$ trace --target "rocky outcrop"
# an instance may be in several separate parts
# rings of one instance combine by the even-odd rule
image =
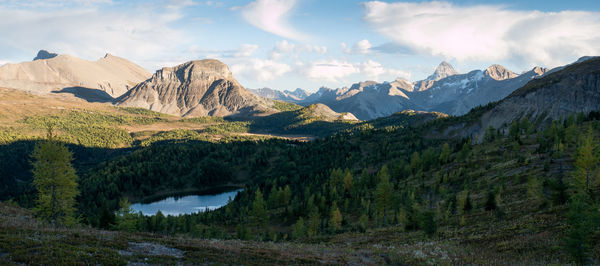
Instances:
[[[218,60],[207,59],[188,62],[174,67],[166,67],[159,70],[149,79],[137,85],[117,100],[117,104],[123,106],[140,107],[159,112],[182,116],[226,116],[231,115],[250,116],[275,112],[270,101],[258,97],[250,93],[236,81],[228,67]]]
[[[484,75],[489,77],[495,80],[503,80],[516,78],[519,75],[511,71],[500,65],[494,64],[486,69],[484,72]]]
[[[51,53],[41,51],[34,61],[11,64],[6,64],[0,67],[0,86],[10,88],[18,89],[36,93],[83,91],[91,91],[101,93],[110,100],[119,96],[140,82],[150,77],[150,73],[141,67],[127,60],[109,54],[96,61],[89,61],[67,55],[58,55],[51,57]]]

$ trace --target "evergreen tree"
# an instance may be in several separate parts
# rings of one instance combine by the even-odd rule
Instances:
[[[255,193],[255,198],[252,204],[251,217],[252,215],[253,220],[257,227],[257,232],[260,239],[260,231],[265,225],[267,221],[267,216],[266,205],[263,196],[262,192],[258,188]]]
[[[48,130],[47,140],[37,144],[32,154],[33,162],[33,174],[34,178],[33,183],[38,193],[37,206],[35,210],[38,217],[55,225],[71,225],[76,223],[74,216],[76,197],[79,193],[76,173],[71,163],[73,159],[72,154],[65,145],[57,142],[54,138],[51,126]]]
[[[317,209],[316,208],[312,210],[309,218],[307,231],[308,237],[312,237],[318,234],[320,221],[320,217]]]
[[[441,163],[447,163],[449,160],[451,152],[450,148],[448,143],[444,143],[442,147],[442,148],[439,159]]]
[[[292,233],[292,237],[295,239],[301,238],[305,236],[306,234],[306,228],[304,222],[304,220],[301,216],[295,224],[294,224]]]
[[[575,160],[575,176],[579,186],[583,188],[586,192],[590,190],[590,183],[594,182],[595,177],[596,173],[595,172],[598,167],[599,160],[598,151],[598,145],[597,141],[594,137],[591,128],[586,136],[580,143],[576,153]]]
[[[387,225],[386,224],[386,215],[391,207],[393,187],[389,180],[390,178],[388,171],[387,165],[384,165],[379,172],[378,177],[379,182],[376,189],[375,194],[375,199],[376,209],[378,213],[382,216],[383,220],[383,226]]]
[[[116,223],[114,227],[115,230],[123,231],[132,232],[136,231],[136,225],[137,219],[136,214],[134,214],[130,207],[130,204],[127,198],[122,198],[119,203],[120,208],[115,217],[115,221]]]
[[[587,264],[589,253],[591,246],[591,237],[598,228],[598,224],[600,216],[597,208],[595,208],[588,196],[584,193],[577,193],[571,200],[567,217],[567,224],[569,225],[564,242],[564,246],[566,250],[577,263],[582,264]]]
[[[334,202],[332,207],[331,209],[330,220],[329,224],[331,233],[335,233],[341,229],[342,218],[343,218],[341,213],[337,206],[338,205]]]

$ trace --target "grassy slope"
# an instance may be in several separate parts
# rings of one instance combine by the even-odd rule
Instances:
[[[381,263],[382,259],[373,254],[356,254],[340,246],[294,243],[277,243],[231,240],[207,240],[184,237],[150,234],[138,234],[110,231],[104,231],[83,227],[67,229],[52,227],[34,220],[30,211],[5,203],[0,203],[0,264],[7,265],[29,264],[34,265],[69,265],[80,264],[125,265],[129,263],[170,264],[202,264],[207,263],[249,265],[282,264],[290,265],[301,264],[342,264],[349,263],[362,264],[366,262]]]

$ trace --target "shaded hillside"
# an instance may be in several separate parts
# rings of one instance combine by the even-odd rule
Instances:
[[[464,117],[469,117],[469,121],[460,122],[450,127],[443,129],[444,135],[477,136],[482,137],[485,131],[489,127],[506,130],[513,121],[525,118],[539,126],[547,126],[550,121],[560,118],[564,119],[571,114],[581,112],[585,113],[600,110],[600,58],[596,57],[577,63],[572,64],[538,79],[534,79],[499,102],[490,104],[483,109],[475,110]],[[457,117],[456,121],[465,120]]]
[[[121,106],[140,107],[163,113],[181,116],[226,116],[230,115],[243,116],[252,116],[276,112],[272,107],[273,103],[255,96],[242,87],[233,76],[226,64],[216,60],[207,59],[188,62],[174,67],[166,67],[158,71],[149,79],[137,85],[117,100],[117,105]]]

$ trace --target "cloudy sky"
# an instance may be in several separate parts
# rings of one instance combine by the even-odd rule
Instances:
[[[399,77],[414,81],[424,78],[443,60],[450,62],[461,72],[484,68],[497,62],[518,73],[528,70],[537,65],[551,67],[569,63],[584,55],[600,55],[600,0],[576,1],[498,1],[365,1],[343,0],[265,0],[247,1],[166,0],[144,1],[94,0],[0,0],[0,64],[31,60],[40,49],[96,60],[108,52],[128,59],[153,72],[163,66],[173,66],[193,59],[216,58],[228,64],[239,81],[248,88],[269,87],[283,90],[299,88],[315,92],[320,86],[337,87],[346,86],[361,80],[389,81]]]

